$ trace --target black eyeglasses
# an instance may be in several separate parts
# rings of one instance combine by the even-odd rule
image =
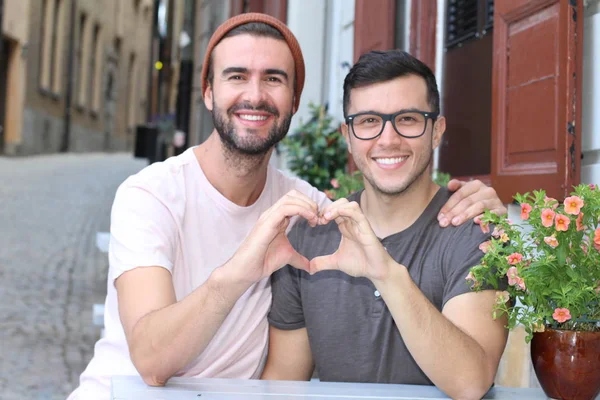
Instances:
[[[390,121],[395,131],[401,136],[407,138],[417,138],[421,136],[425,133],[427,126],[427,122],[430,118],[435,122],[439,116],[439,112],[428,112],[415,110],[417,111],[402,111],[392,114],[383,114],[375,112],[363,112],[350,115],[346,118],[346,122],[350,127],[350,129],[356,138],[362,140],[370,140],[380,136],[383,131],[386,122]]]

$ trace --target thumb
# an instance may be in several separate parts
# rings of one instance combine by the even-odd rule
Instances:
[[[309,268],[310,275],[320,271],[327,270],[334,270],[339,269],[336,254],[331,254],[333,255],[321,256],[314,258],[310,261],[310,270]]]
[[[310,273],[310,263],[308,259],[300,254],[296,251],[294,250],[290,256],[288,263],[290,265],[297,269],[302,270],[304,270]]]
[[[465,183],[461,181],[456,179],[453,179],[449,181],[447,187],[449,191],[454,192],[460,189]]]

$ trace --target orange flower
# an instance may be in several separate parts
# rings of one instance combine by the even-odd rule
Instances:
[[[504,304],[509,301],[510,297],[509,293],[506,291],[497,291],[496,294],[496,303],[500,305],[503,304]]]
[[[577,218],[576,221],[577,232],[578,231],[582,231],[585,229],[585,225],[582,224],[583,216],[584,218],[584,214],[582,211]]]
[[[566,322],[566,321],[571,319],[571,317],[570,310],[566,308],[556,308],[552,316],[557,322],[562,323]]]
[[[489,224],[487,223],[481,223],[480,226],[480,228],[484,234],[486,234],[490,232]]]
[[[491,241],[487,241],[485,242],[484,242],[479,245],[479,249],[484,253],[486,253],[488,252],[491,245]]]
[[[515,265],[522,261],[522,256],[520,253],[516,253],[516,252],[508,256],[507,257],[508,263],[511,265]]]
[[[570,223],[570,219],[566,216],[561,214],[557,214],[555,218],[555,227],[557,231],[567,231]]]
[[[540,333],[545,331],[545,326],[544,324],[540,322],[536,322],[535,324],[534,322],[532,329],[533,327],[533,332],[540,332]]]
[[[594,244],[600,246],[600,228],[597,228],[594,233]]]
[[[555,236],[550,236],[544,238],[545,243],[554,248],[556,248],[557,247],[559,243]]]
[[[584,205],[584,202],[580,197],[576,196],[570,196],[572,197],[567,197],[564,201],[564,209],[567,214],[575,215],[579,214],[581,209]]]
[[[507,234],[505,233],[503,233],[500,238],[500,239],[503,243],[507,243],[510,240]]]
[[[526,203],[522,203],[521,206],[521,214],[520,216],[522,220],[527,220],[529,219],[529,215],[532,209],[531,205],[530,205]]]
[[[542,225],[546,227],[550,227],[552,226],[554,221],[555,213],[553,210],[546,208],[547,209],[543,209],[541,216],[542,221]]]

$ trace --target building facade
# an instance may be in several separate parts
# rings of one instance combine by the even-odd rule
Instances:
[[[5,26],[10,26],[11,21],[27,30],[18,62],[24,83],[20,85],[18,78],[11,77],[6,80],[16,87],[7,97],[4,115],[11,117],[1,141],[3,154],[22,155],[71,151],[106,151],[130,149],[133,145],[135,125],[146,121],[150,67],[151,39],[154,11],[153,0],[42,0],[33,2],[11,0],[5,3]],[[22,102],[22,108],[10,103]],[[19,48],[13,44],[8,48]]]

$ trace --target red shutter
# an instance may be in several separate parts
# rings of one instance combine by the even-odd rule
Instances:
[[[374,50],[386,50],[394,48],[395,36],[396,0],[355,0],[355,7],[354,36],[354,60],[357,61],[361,54]]]
[[[436,30],[437,18],[437,0],[412,0],[411,8],[410,39],[410,54],[417,58],[426,64],[435,72]]]
[[[231,17],[246,12],[257,12],[267,14],[273,16],[286,23],[287,21],[287,0],[250,0],[246,2],[242,0],[231,0]]]
[[[394,48],[395,40],[395,32],[396,0],[355,0],[354,42],[354,62],[356,62],[361,55],[372,50],[386,50]],[[348,168],[350,172],[356,171],[356,167],[351,157],[349,157]]]
[[[581,130],[581,100],[583,12],[582,1],[544,0],[503,0],[495,2],[492,111],[492,184],[504,201],[509,202],[515,193],[543,189],[552,197],[563,198],[580,179]]]

